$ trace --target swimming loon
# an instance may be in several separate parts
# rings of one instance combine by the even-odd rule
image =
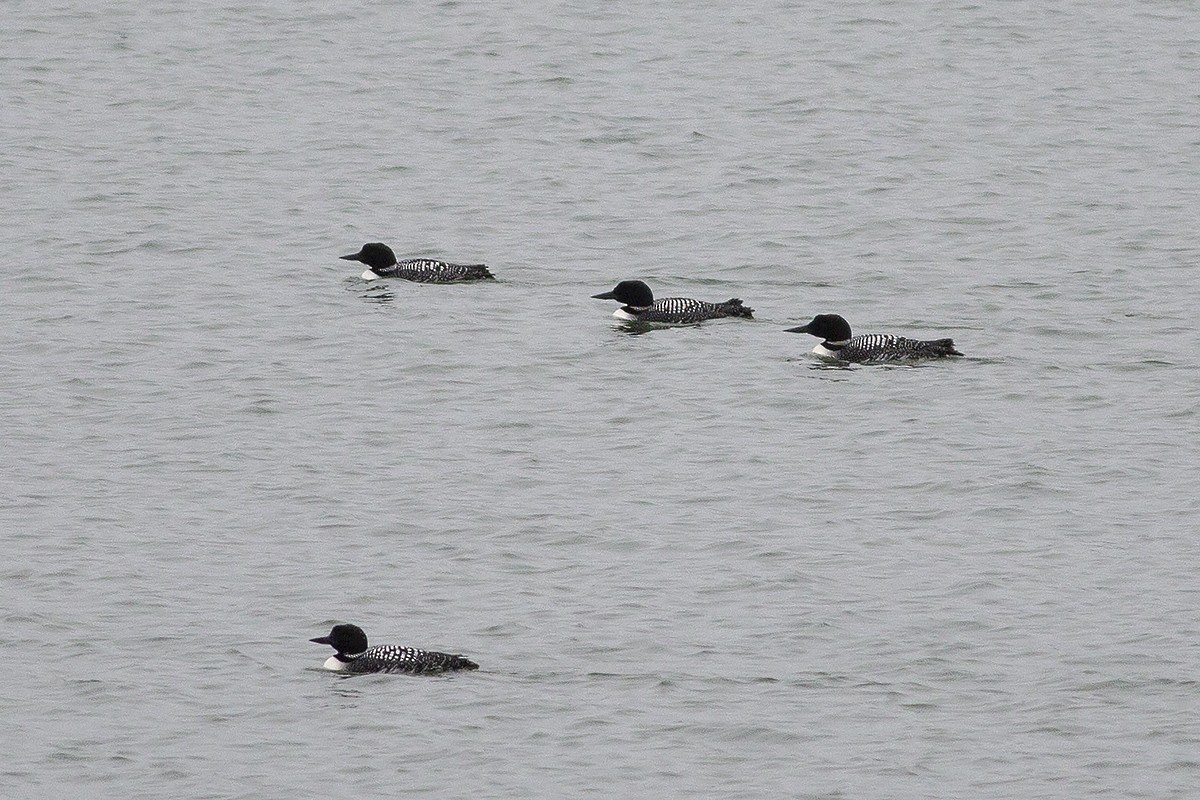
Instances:
[[[740,299],[731,299],[723,303],[712,303],[686,298],[666,298],[655,301],[650,286],[639,280],[622,281],[611,291],[595,295],[593,299],[612,299],[625,304],[612,315],[622,320],[661,324],[689,324],[711,319],[730,317],[752,318],[753,309],[744,306]]]
[[[786,332],[807,333],[824,339],[812,352],[818,356],[849,362],[884,362],[946,357],[964,355],[956,350],[952,338],[924,341],[888,335],[871,334],[852,337],[850,326],[844,318],[835,314],[820,314],[804,326],[786,329]]]
[[[454,655],[393,645],[369,647],[367,637],[361,628],[352,624],[335,624],[329,635],[311,639],[314,643],[331,645],[337,652],[322,665],[327,670],[354,674],[375,673],[437,674],[448,671],[479,669],[478,665],[461,655]]]
[[[380,278],[395,278],[424,283],[451,283],[495,279],[485,264],[458,264],[430,259],[407,259],[398,263],[392,250],[385,243],[366,243],[358,253],[341,256],[343,260],[357,261],[367,265],[368,269],[360,276],[364,280],[372,280]]]

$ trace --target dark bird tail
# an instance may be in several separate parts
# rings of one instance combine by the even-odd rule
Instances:
[[[752,318],[753,313],[753,309],[743,305],[743,301],[737,298],[733,298],[723,303],[718,304],[726,316],[748,318]]]
[[[485,264],[465,265],[469,277],[478,280],[496,280],[494,275]]]
[[[433,652],[422,652],[421,658],[410,664],[406,665],[404,669],[396,671],[408,672],[414,674],[435,675],[453,671],[478,669],[479,665],[462,655]]]
[[[963,356],[963,354],[956,349],[953,340],[949,338],[923,342],[924,349],[931,357]]]
[[[476,670],[480,667],[478,664],[461,655],[454,655],[450,657],[448,669],[455,670]]]

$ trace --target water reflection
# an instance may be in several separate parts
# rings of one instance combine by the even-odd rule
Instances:
[[[346,290],[360,295],[364,301],[380,304],[394,303],[395,295],[389,288],[387,284],[375,281],[368,282],[356,277],[345,279],[344,283]]]
[[[809,369],[819,371],[849,372],[855,369],[856,365],[851,363],[823,360],[818,360],[809,364]]]
[[[673,329],[698,327],[699,323],[688,325],[667,325],[623,320],[614,324],[614,330],[624,335],[637,336],[656,331],[669,330]]]

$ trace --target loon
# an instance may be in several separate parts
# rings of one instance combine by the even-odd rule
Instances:
[[[485,264],[458,264],[430,259],[408,259],[398,262],[392,250],[385,243],[365,243],[358,253],[341,256],[343,260],[357,261],[367,265],[368,269],[360,277],[364,280],[374,280],[380,278],[394,278],[423,283],[451,283],[495,279]]]
[[[744,306],[740,299],[731,299],[723,303],[712,303],[686,298],[666,298],[655,301],[650,286],[639,280],[622,281],[611,291],[595,295],[593,299],[612,299],[625,304],[612,315],[622,320],[660,324],[690,324],[712,319],[731,317],[752,318],[753,309]]]
[[[786,329],[786,332],[807,333],[824,339],[812,352],[821,357],[856,363],[901,361],[956,356],[962,356],[950,338],[924,341],[882,334],[871,334],[852,337],[851,328],[844,318],[835,314],[820,314],[804,326]]]
[[[393,645],[381,645],[369,648],[366,635],[361,628],[352,624],[338,624],[333,626],[329,635],[311,639],[314,643],[331,645],[337,652],[324,663],[323,669],[353,674],[382,673],[437,674],[449,671],[478,669],[478,665],[462,655],[454,655]]]

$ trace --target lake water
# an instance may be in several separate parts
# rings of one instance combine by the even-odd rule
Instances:
[[[1194,798],[1200,790],[1200,380],[1196,371],[1200,195],[1200,45],[1195,8],[1166,2],[516,3],[17,3],[0,29],[2,289],[0,391],[0,634],[9,676],[0,692],[0,795],[16,798],[576,797],[853,798]],[[831,368],[806,355],[816,340],[782,332],[823,312],[842,313],[859,331],[954,339],[967,358],[922,366]],[[318,670],[330,649],[307,642],[337,621],[361,624],[373,640],[470,654],[482,670],[449,678],[337,677]],[[663,295],[745,299],[757,318],[630,335],[592,295],[639,277]],[[490,285],[365,284],[340,256],[379,239],[403,255],[487,262],[501,279]]]

